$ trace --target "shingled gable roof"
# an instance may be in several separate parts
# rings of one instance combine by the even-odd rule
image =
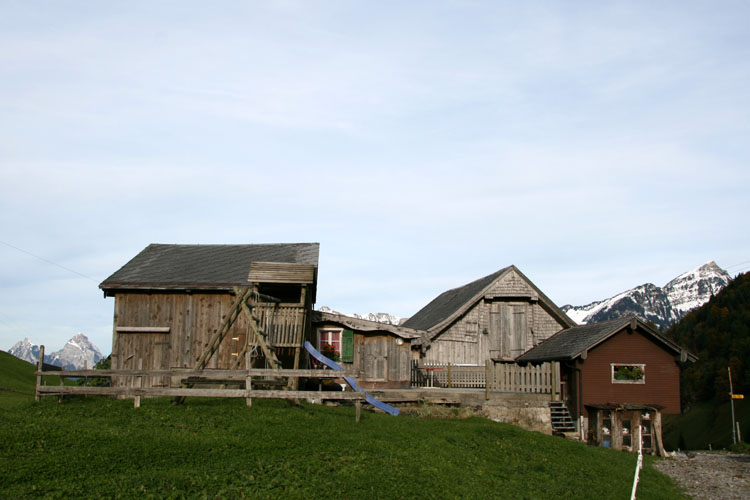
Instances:
[[[248,275],[251,262],[271,262],[318,265],[319,243],[293,243],[289,244],[206,245],[151,244],[98,286],[106,292],[117,289],[228,289],[233,286],[248,285]]]
[[[517,358],[517,363],[573,360],[581,356],[585,357],[585,353],[626,328],[633,330],[639,330],[675,353],[685,357],[685,360],[696,361],[697,357],[662,335],[654,329],[636,317],[632,316],[602,322],[583,325],[560,331]]]
[[[514,266],[512,265],[460,287],[446,291],[434,299],[405,322],[402,326],[427,331],[429,337],[433,338],[478,301],[483,298],[487,290],[497,281],[503,278],[507,273],[514,271],[533,289],[538,296],[540,301],[549,312],[567,326],[577,325],[545,295],[523,274]]]

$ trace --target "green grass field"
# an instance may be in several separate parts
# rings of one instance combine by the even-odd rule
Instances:
[[[0,393],[0,498],[421,498],[587,499],[629,498],[636,456],[530,432],[477,417],[464,419],[393,417],[364,410],[360,424],[354,422],[354,408],[311,405],[296,408],[285,401],[257,400],[251,409],[244,406],[244,400],[188,399],[185,405],[173,405],[168,399],[144,400],[140,409],[133,409],[131,401],[81,397],[61,403],[50,397],[37,404],[33,402],[33,376],[22,375],[14,390]],[[647,460],[638,494],[639,500],[684,498],[670,480],[653,470]],[[0,356],[0,387],[6,387],[19,377],[6,358]]]

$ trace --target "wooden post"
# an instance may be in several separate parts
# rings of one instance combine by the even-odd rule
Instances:
[[[248,374],[245,381],[246,387],[246,391],[248,392],[252,390],[252,384],[251,382],[252,378],[249,371],[251,368],[251,364],[252,360],[249,351],[246,352],[245,361],[246,369],[248,370]],[[246,405],[248,408],[252,406],[252,397],[246,397]],[[249,339],[249,334],[248,337]]]
[[[134,408],[139,408],[140,406],[141,400],[141,396],[140,395],[136,395],[135,397],[134,395]],[[139,359],[137,365],[137,369],[141,372],[143,364],[143,358]],[[138,380],[138,384],[139,388],[143,388],[143,377],[139,375]]]
[[[61,367],[60,383],[59,384],[60,386],[64,386],[64,378],[63,373],[65,369],[64,367]],[[63,399],[63,392],[61,391],[58,397],[58,403],[62,403]]]
[[[357,399],[356,401],[355,399],[356,417],[356,422],[358,423],[360,422],[361,408],[361,400]]]
[[[307,314],[308,308],[308,301],[307,286],[303,284],[301,294],[301,303],[303,306],[302,321],[299,321],[299,313],[297,313],[297,339],[295,349],[293,369],[298,369],[300,360],[301,349],[305,339],[305,335],[308,330],[308,323],[311,327],[311,316]],[[299,385],[299,380],[297,377],[289,378],[288,385],[293,390],[297,390]]]
[[[551,389],[552,395],[552,400],[557,401],[561,400],[560,379],[559,362],[555,361],[551,362],[552,367],[551,374],[552,382],[551,380],[552,385]]]
[[[492,361],[488,358],[485,363],[485,400],[490,400],[490,393],[492,382],[492,372],[491,365]]]
[[[447,379],[448,387],[451,388],[452,388],[452,372],[451,363],[448,363],[447,368]]]
[[[44,344],[40,346],[39,356],[37,364],[37,371],[42,373],[43,369],[43,363],[45,348]],[[36,381],[35,402],[39,402],[41,397],[40,395],[39,388],[43,383],[43,378],[41,374],[38,374]]]

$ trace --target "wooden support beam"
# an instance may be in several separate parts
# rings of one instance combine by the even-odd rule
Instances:
[[[209,341],[205,349],[196,361],[195,368],[200,369],[205,368],[208,362],[216,351],[241,311],[242,306],[246,301],[251,292],[250,288],[246,287],[239,288],[235,287],[236,296],[235,300],[231,305],[229,310],[225,316],[221,326]]]
[[[245,386],[246,392],[252,391],[252,378],[250,374],[251,360],[250,356],[246,356],[245,359],[246,368],[248,372],[245,381]],[[252,404],[252,397],[246,397],[246,406],[251,408]]]
[[[301,292],[301,296],[300,300],[304,307],[303,311],[302,324],[297,323],[297,334],[294,358],[293,368],[298,370],[299,366],[301,349],[304,339],[308,324],[308,317],[307,312],[309,308],[307,307],[308,301],[307,286],[303,285]],[[293,391],[298,389],[298,378],[289,379],[289,386]],[[299,316],[297,318],[299,321]]]
[[[265,357],[274,368],[281,368],[281,364],[272,348],[268,343],[266,334],[259,328],[250,308],[244,300],[241,304],[242,309],[248,316],[249,327],[252,332],[257,343],[261,348]]]

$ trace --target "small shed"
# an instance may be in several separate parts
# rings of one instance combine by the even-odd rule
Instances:
[[[424,332],[410,328],[356,318],[336,313],[314,311],[312,316],[313,332],[313,343],[321,350],[327,345],[331,346],[340,364],[346,367],[350,367],[360,372],[360,385],[364,388],[410,388],[412,351],[411,346],[413,341],[424,338]]]
[[[121,370],[191,368],[239,368],[245,366],[244,354],[251,355],[253,367],[262,367],[270,357],[285,367],[298,366],[301,344],[311,336],[310,315],[316,292],[319,243],[290,244],[206,245],[150,245],[99,285],[106,297],[115,297],[111,368]],[[144,386],[168,386],[180,383],[166,376],[142,381]],[[273,351],[256,349],[253,332],[263,332],[264,341]],[[135,383],[135,377],[124,378],[113,384]],[[243,315],[243,308],[252,312]]]
[[[588,438],[591,443],[633,450],[634,442],[630,437],[633,432],[641,432],[641,422],[651,436],[661,436],[661,413],[680,414],[680,363],[697,360],[693,354],[665,337],[656,330],[636,317],[626,317],[605,322],[590,324],[563,330],[518,358],[518,363],[537,363],[556,361],[561,363],[562,394],[572,415],[578,418],[583,429],[588,429]],[[651,449],[658,451],[654,444]]]
[[[465,285],[442,293],[405,322],[404,327],[426,331],[426,339],[414,341],[422,346],[424,362],[483,365],[489,360],[497,362],[510,362],[529,349],[563,329],[577,325],[515,266],[509,266]]]

